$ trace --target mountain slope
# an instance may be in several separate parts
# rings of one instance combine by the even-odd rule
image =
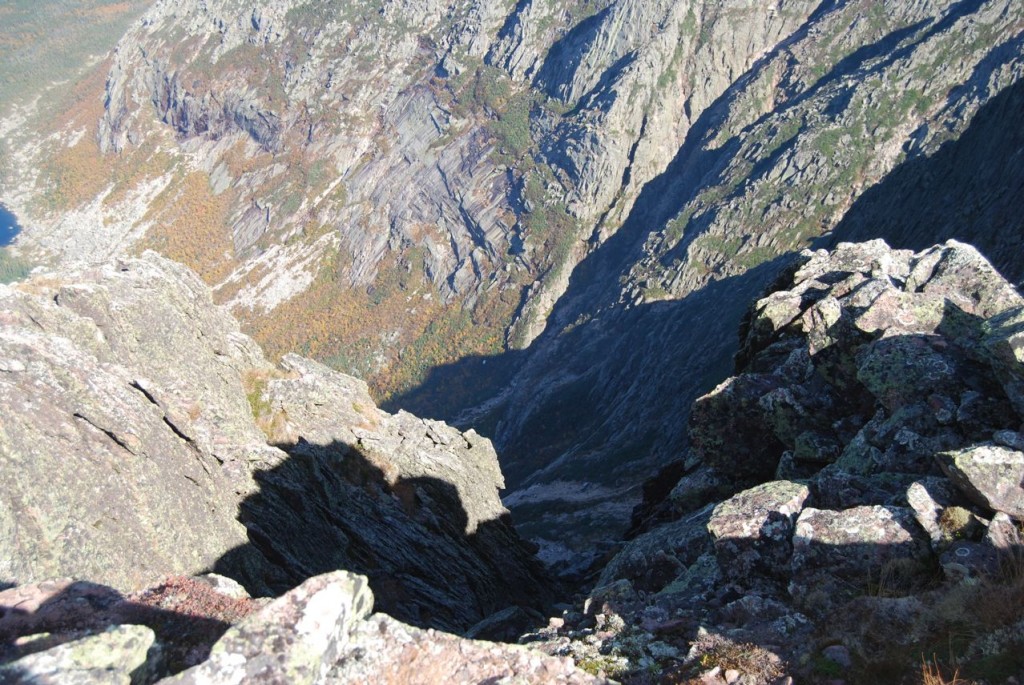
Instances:
[[[88,106],[69,111],[54,136],[20,152],[4,194],[26,220],[19,249],[40,259],[74,262],[152,246],[195,267],[274,357],[295,350],[367,378],[389,405],[478,426],[495,440],[510,478],[511,502],[534,535],[550,529],[579,549],[621,533],[646,473],[681,453],[690,401],[728,373],[735,327],[745,307],[806,244],[855,236],[935,242],[896,217],[884,227],[867,208],[901,207],[902,187],[922,187],[914,202],[933,206],[959,178],[919,186],[929,164],[963,164],[963,176],[992,179],[977,208],[942,230],[980,243],[1000,267],[1014,264],[1019,225],[989,219],[1017,215],[1012,177],[984,170],[985,155],[952,152],[964,135],[1016,130],[1012,89],[1021,79],[1024,18],[1020,4],[1006,0],[935,1],[887,6],[857,0],[776,3],[627,0],[578,3],[538,0],[503,6],[479,2],[359,2],[340,7],[293,0],[258,6],[238,0],[159,2],[123,38],[107,72],[82,87]],[[1002,133],[998,167],[1013,172],[1019,140]]]

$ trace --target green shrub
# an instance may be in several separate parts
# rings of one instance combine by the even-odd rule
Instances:
[[[25,278],[31,270],[31,265],[22,259],[14,255],[6,248],[0,247],[0,283],[11,283]]]

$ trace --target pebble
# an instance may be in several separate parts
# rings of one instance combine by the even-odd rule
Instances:
[[[850,668],[852,665],[852,660],[848,648],[842,645],[831,645],[823,650],[823,656],[830,661],[844,668]]]

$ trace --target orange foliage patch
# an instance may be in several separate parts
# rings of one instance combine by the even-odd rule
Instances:
[[[216,284],[225,278],[235,266],[234,246],[230,238],[227,219],[231,198],[230,191],[214,196],[205,173],[197,171],[191,173],[178,183],[174,183],[154,201],[146,218],[154,220],[154,225],[140,245],[140,249],[153,249],[192,268],[207,284]]]
[[[257,340],[271,357],[278,358],[287,352],[299,352],[367,380],[378,402],[419,384],[431,368],[452,362],[465,356],[493,354],[501,350],[505,326],[518,304],[518,295],[512,290],[499,294],[481,296],[473,312],[462,310],[459,305],[445,305],[424,275],[419,254],[412,248],[398,263],[392,262],[381,269],[372,287],[354,289],[334,278],[337,265],[325,266],[310,289],[266,314],[246,317],[244,312],[239,313],[249,333]]]

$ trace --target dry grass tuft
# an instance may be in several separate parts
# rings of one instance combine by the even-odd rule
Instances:
[[[973,681],[964,680],[959,677],[959,670],[956,668],[947,680],[945,673],[949,669],[944,669],[934,655],[931,662],[922,659],[921,672],[921,685],[973,685]]]

